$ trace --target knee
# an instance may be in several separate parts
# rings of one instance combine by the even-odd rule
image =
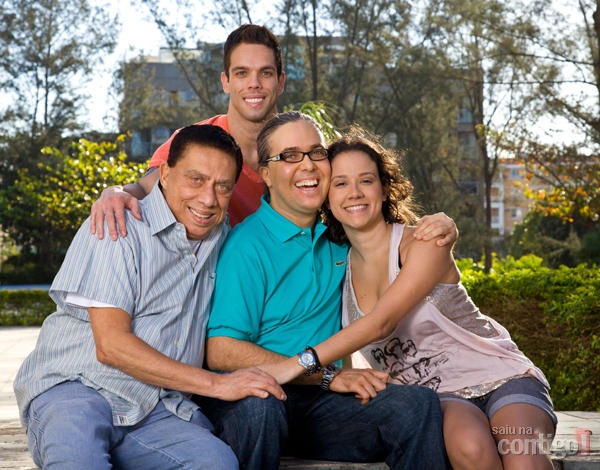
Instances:
[[[230,470],[239,468],[239,462],[232,448],[224,442],[220,440],[216,440],[211,446],[211,450],[210,455],[204,454],[201,456],[200,460],[196,459],[189,468],[190,470],[198,468],[198,462],[204,462],[200,467],[209,470]]]
[[[446,440],[446,447],[449,459],[454,469],[470,469],[474,468],[483,469],[496,469],[501,468],[500,463],[501,463],[497,449],[488,443],[482,443],[480,438],[466,438]]]
[[[28,444],[35,462],[39,466],[44,468],[56,465],[73,468],[105,469],[110,467],[108,460],[109,443],[112,426],[110,420],[97,421],[88,413],[77,409],[77,403],[73,404],[72,408],[60,403],[50,403],[34,418],[30,422],[30,426],[28,430]]]
[[[60,429],[60,434],[66,436],[81,436],[83,430],[102,425],[111,426],[112,422],[112,416],[109,408],[105,409],[94,406],[87,400],[73,400],[68,405],[63,402],[50,402],[41,410],[36,414],[35,418],[38,422],[41,431],[59,432]]]
[[[238,420],[246,426],[250,427],[266,425],[270,427],[274,426],[279,427],[287,426],[287,421],[285,408],[282,402],[270,395],[268,398],[264,399],[256,397],[248,397],[240,401],[236,413]]]
[[[432,390],[425,387],[413,385],[398,385],[393,388],[388,384],[388,388],[392,393],[392,399],[396,404],[401,403],[402,412],[410,414],[413,413],[421,415],[430,419],[437,419],[441,420],[441,408],[439,399],[436,393]]]

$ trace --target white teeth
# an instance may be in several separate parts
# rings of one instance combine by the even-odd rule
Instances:
[[[294,185],[297,187],[314,187],[318,185],[318,181],[316,179],[314,180],[306,180],[298,182]]]
[[[246,98],[245,100],[250,103],[259,103],[264,100],[261,98]]]
[[[346,210],[347,211],[353,212],[362,210],[366,208],[367,206],[366,204],[362,204],[360,205],[356,205],[347,207]]]
[[[210,217],[210,213],[209,215],[206,215],[196,212],[194,209],[190,208],[191,213],[197,217],[205,219],[208,219]]]

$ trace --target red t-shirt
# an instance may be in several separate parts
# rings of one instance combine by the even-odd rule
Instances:
[[[264,183],[261,177],[244,162],[240,176],[236,184],[230,201],[228,210],[229,216],[229,222],[232,227],[243,220],[244,218],[257,210],[260,204],[260,199],[264,191]],[[162,163],[167,161],[170,145],[176,131],[170,138],[157,149],[150,160],[149,167],[158,167]],[[226,114],[222,114],[200,122],[196,123],[197,125],[208,124],[216,125],[230,133]]]

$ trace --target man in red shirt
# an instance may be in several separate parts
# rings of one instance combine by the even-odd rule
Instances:
[[[197,124],[213,124],[221,127],[232,135],[242,150],[244,161],[242,171],[229,205],[229,223],[233,226],[258,208],[264,189],[264,184],[257,172],[258,162],[256,138],[263,124],[277,112],[277,98],[284,90],[285,76],[282,65],[281,50],[278,39],[265,27],[256,25],[242,25],[228,36],[224,46],[224,71],[221,75],[223,90],[230,96],[227,114],[215,116]],[[158,178],[157,167],[166,160],[173,136],[157,149],[150,161],[149,170],[138,182],[124,186],[114,186],[104,190],[100,199],[93,204],[91,218],[91,231],[102,238],[104,234],[104,218],[106,217],[109,234],[113,240],[117,238],[117,225],[119,235],[126,236],[126,227],[123,213],[125,209],[131,210],[133,215],[140,219],[138,200],[146,196],[151,190]]]
[[[213,124],[221,127],[232,135],[242,150],[243,158],[243,168],[229,204],[229,224],[233,226],[255,211],[260,206],[260,198],[264,191],[264,184],[257,171],[258,167],[257,136],[264,123],[277,113],[277,98],[283,92],[286,77],[283,69],[281,49],[279,42],[272,32],[263,26],[247,24],[239,27],[229,35],[224,45],[224,71],[220,74],[224,92],[230,96],[227,113],[202,121],[197,124]],[[173,136],[159,147],[151,158],[148,171],[138,182],[122,186],[115,186],[105,189],[100,197],[92,206],[90,226],[90,232],[103,239],[105,218],[110,238],[115,240],[120,236],[125,237],[127,233],[124,213],[127,208],[135,218],[141,219],[138,201],[148,195],[158,179],[158,168],[162,162],[166,161]],[[443,235],[439,243],[446,244],[456,240],[456,227],[453,221],[442,213],[431,216],[426,216],[419,222],[415,237],[427,239]]]

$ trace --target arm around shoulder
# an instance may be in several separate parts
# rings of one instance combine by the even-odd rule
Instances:
[[[130,210],[133,216],[139,220],[141,217],[138,200],[144,198],[152,189],[158,178],[159,172],[155,170],[149,170],[138,182],[129,184],[125,186],[113,186],[105,189],[98,200],[93,203],[91,212],[90,223],[90,230],[92,234],[97,234],[98,238],[102,239],[104,235],[104,226],[105,220],[109,234],[112,240],[116,240],[118,236],[125,237],[127,233],[125,217],[125,210]]]

